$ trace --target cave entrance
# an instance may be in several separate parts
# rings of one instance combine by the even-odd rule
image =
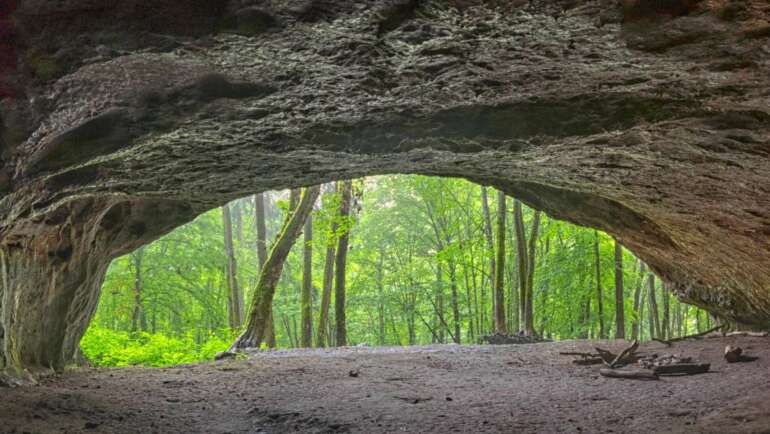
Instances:
[[[407,175],[384,175],[326,184],[285,264],[273,304],[271,329],[264,348],[338,347],[337,329],[345,328],[347,345],[392,346],[458,343],[501,342],[496,332],[512,335],[522,343],[549,340],[625,337],[643,340],[671,338],[710,328],[713,320],[705,311],[679,302],[643,262],[605,233],[552,218],[496,190],[461,179]],[[290,191],[271,191],[238,199],[207,212],[153,242],[113,261],[103,285],[100,306],[81,344],[85,357],[97,366],[145,365],[162,366],[210,359],[228,348],[244,323],[259,277],[260,265],[290,213]],[[345,269],[341,275],[334,272],[342,235],[349,237]],[[340,217],[340,203],[345,185],[350,189],[350,215]],[[496,279],[501,279],[502,331],[497,320]],[[341,312],[337,310],[336,294],[342,277],[346,296]],[[618,331],[618,302],[620,306],[622,332]],[[502,276],[494,271],[502,259]]]

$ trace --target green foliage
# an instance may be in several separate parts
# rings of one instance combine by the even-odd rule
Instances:
[[[134,334],[97,327],[90,327],[81,342],[81,349],[88,360],[94,365],[103,367],[140,365],[158,367],[212,360],[215,354],[225,350],[229,347],[231,338],[225,339],[215,334],[208,335],[205,342],[198,344],[190,333],[181,337],[172,337],[159,333],[154,334],[143,332]]]

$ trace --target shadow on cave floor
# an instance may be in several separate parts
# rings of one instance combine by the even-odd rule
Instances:
[[[566,341],[533,345],[487,346],[433,345],[429,346],[296,350],[281,350],[258,353],[242,360],[229,360],[159,369],[137,368],[85,369],[46,379],[38,386],[4,390],[0,406],[0,433],[40,432],[169,433],[327,433],[334,432],[373,433],[415,432],[426,433],[568,432],[617,433],[686,432],[739,433],[767,432],[770,420],[770,338],[730,337],[681,342],[669,349],[658,343],[643,344],[643,352],[684,354],[712,364],[712,373],[686,377],[664,377],[659,381],[618,380],[600,377],[596,366],[581,367],[571,364],[571,358],[557,354],[561,351],[590,351],[600,341]],[[726,364],[721,355],[726,344],[739,345],[760,359],[751,363]],[[601,343],[615,349],[626,346],[621,341]]]

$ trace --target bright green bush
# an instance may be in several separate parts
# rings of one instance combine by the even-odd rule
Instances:
[[[202,344],[197,344],[191,335],[180,337],[172,337],[159,333],[153,334],[144,332],[132,333],[117,331],[99,327],[91,327],[81,341],[81,349],[88,360],[95,366],[108,367],[137,365],[158,367],[197,362],[212,359],[216,353],[227,349],[229,345],[229,339],[225,339],[212,333]]]

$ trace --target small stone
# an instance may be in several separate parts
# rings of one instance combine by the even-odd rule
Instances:
[[[740,361],[741,355],[743,351],[741,347],[733,347],[729,345],[725,347],[724,358],[729,363],[734,363]]]

